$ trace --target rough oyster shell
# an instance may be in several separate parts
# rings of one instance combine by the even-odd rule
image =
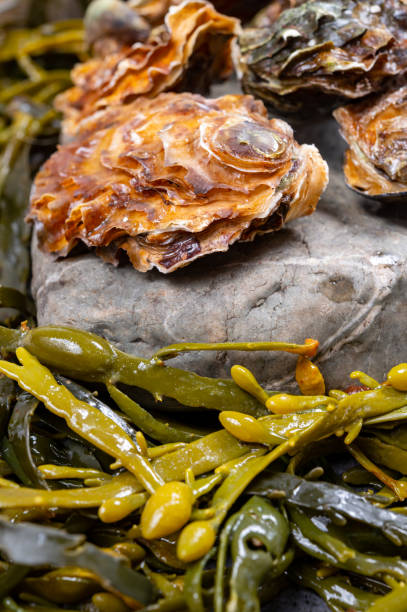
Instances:
[[[306,105],[323,106],[341,99],[357,99],[382,89],[393,77],[407,72],[407,6],[403,0],[378,0],[373,3],[365,0],[315,0],[283,12],[275,23],[266,28],[247,28],[240,40],[242,58],[243,86],[246,91],[260,97],[285,111],[295,111]]]
[[[380,199],[398,199],[407,201],[407,85],[391,92],[375,97],[363,102],[336,109],[334,115],[340,126],[342,134],[350,147],[346,153],[344,171],[347,184],[363,195]]]
[[[212,5],[204,1],[197,0],[186,2],[170,10],[165,19],[165,26],[153,32],[146,43],[137,42],[130,46],[124,46],[118,51],[77,65],[72,72],[72,78],[75,86],[59,96],[56,101],[56,107],[64,113],[63,136],[65,141],[72,138],[78,131],[82,122],[93,113],[104,108],[123,104],[140,96],[154,97],[161,92],[176,89],[181,92],[185,87],[190,91],[203,91],[213,80],[225,78],[231,73],[233,67],[231,54],[233,41],[239,30],[238,20],[222,15],[215,10]]]
[[[119,250],[126,251],[134,267],[143,272],[155,267],[166,274],[208,253],[227,250],[236,240],[252,240],[255,235],[275,231],[287,220],[312,213],[328,180],[327,166],[315,146],[297,144],[289,125],[278,119],[269,120],[264,105],[250,96],[228,95],[211,101],[195,94],[160,94],[156,99],[141,98],[125,106],[110,107],[93,118],[92,131],[83,133],[74,143],[63,145],[46,163],[35,179],[29,219],[35,221],[42,247],[58,255],[66,255],[79,241],[98,249],[98,254],[115,263]]]

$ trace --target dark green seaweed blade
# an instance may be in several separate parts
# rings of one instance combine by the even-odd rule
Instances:
[[[151,603],[155,595],[154,588],[148,579],[139,573],[129,568],[123,560],[103,551],[96,546],[86,542],[84,536],[70,534],[63,530],[26,523],[12,524],[0,519],[0,551],[10,562],[36,568],[47,567],[61,567],[74,566],[89,570],[98,575],[105,588],[120,594],[144,605]]]
[[[337,485],[324,482],[312,482],[287,473],[277,473],[275,474],[265,474],[256,480],[250,492],[259,495],[266,495],[271,497],[276,493],[284,496],[288,504],[323,514],[329,514],[346,519],[351,519],[378,528],[396,545],[407,545],[407,516],[374,506],[368,501],[359,495]]]
[[[30,438],[31,422],[36,409],[39,405],[39,401],[28,393],[24,392],[20,395],[14,407],[10,420],[8,428],[8,441],[14,451],[14,455],[24,475],[23,483],[27,485],[40,488],[49,489],[48,485],[39,472],[32,456]]]

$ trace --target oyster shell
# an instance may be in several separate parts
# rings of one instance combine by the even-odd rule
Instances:
[[[126,105],[110,107],[94,116],[89,131],[84,130],[75,142],[62,146],[44,165],[34,183],[29,220],[35,221],[41,246],[46,250],[65,257],[80,240],[89,247],[96,247],[99,255],[114,263],[118,260],[119,250],[126,251],[134,267],[143,272],[155,267],[163,273],[171,272],[206,254],[226,250],[237,240],[251,241],[256,235],[276,231],[285,221],[312,213],[328,180],[327,166],[314,145],[298,145],[288,124],[278,119],[268,119],[264,105],[250,96],[229,95],[216,99],[206,99],[198,95],[165,93],[154,99],[140,98]]]
[[[56,99],[56,107],[64,113],[63,138],[66,141],[74,136],[80,129],[79,125],[95,112],[110,106],[122,105],[139,96],[153,97],[161,92],[176,89],[181,92],[185,87],[190,91],[204,91],[213,80],[226,78],[232,72],[232,47],[234,39],[239,31],[238,21],[219,13],[207,2],[200,0],[192,0],[170,10],[165,19],[165,25],[157,30],[153,30],[149,38],[145,43],[137,42],[107,55],[98,57],[77,65],[72,72],[74,87],[66,91]]]
[[[344,171],[347,184],[363,195],[380,199],[398,199],[407,201],[407,85],[391,92],[376,96],[363,102],[336,109],[334,115],[340,126],[342,134],[350,147],[346,153]]]
[[[306,105],[323,106],[334,103],[341,99],[356,99],[381,90],[396,76],[407,72],[407,6],[404,0],[377,0],[373,3],[363,0],[315,0],[283,12],[277,20],[268,27],[246,29],[240,40],[242,58],[241,63],[244,90],[262,98],[284,111],[295,111]]]

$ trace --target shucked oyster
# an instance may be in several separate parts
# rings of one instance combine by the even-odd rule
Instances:
[[[275,22],[268,27],[247,29],[241,38],[243,86],[246,91],[260,97],[285,111],[294,111],[308,103],[317,106],[343,98],[356,99],[380,90],[395,76],[407,72],[407,5],[404,0],[330,0],[320,1],[314,0],[283,12]]]
[[[208,253],[227,250],[236,240],[250,241],[258,234],[275,231],[287,220],[312,213],[327,182],[327,166],[314,145],[298,145],[288,124],[278,119],[269,120],[264,105],[250,96],[230,95],[211,100],[195,94],[161,94],[155,99],[141,98],[125,106],[108,108],[94,117],[93,131],[83,133],[75,142],[62,146],[46,163],[35,179],[29,219],[36,222],[41,247],[63,257],[80,241],[98,249],[98,254],[115,263],[120,250],[126,251],[134,267],[143,272],[155,267],[166,274]]]
[[[210,3],[200,0],[186,2],[171,10],[166,17],[164,26],[152,34],[145,43],[137,42],[130,46],[125,46],[118,51],[77,65],[72,72],[72,78],[75,86],[59,96],[55,106],[65,114],[63,130],[65,140],[73,137],[79,128],[79,123],[96,111],[110,106],[121,105],[142,95],[152,97],[163,91],[186,88],[191,91],[206,89],[207,85],[214,80],[228,76],[232,69],[231,49],[233,40],[239,29],[238,21],[217,12]]]
[[[344,169],[346,180],[349,186],[370,197],[402,199],[407,200],[407,85],[394,91],[369,100],[337,109],[333,114],[340,125],[342,133],[350,147],[346,154],[346,159]]]

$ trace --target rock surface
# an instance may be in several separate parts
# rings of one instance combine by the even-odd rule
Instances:
[[[330,184],[314,215],[293,222],[280,232],[258,239],[253,243],[236,245],[226,254],[212,255],[170,275],[164,276],[157,272],[139,273],[129,265],[115,268],[105,263],[94,254],[87,253],[56,261],[33,246],[33,293],[37,303],[39,325],[54,323],[78,326],[102,335],[115,342],[123,349],[146,357],[163,345],[183,341],[265,340],[274,339],[301,342],[308,336],[320,339],[321,349],[318,360],[330,387],[344,387],[350,371],[359,369],[381,378],[393,364],[407,360],[405,333],[407,326],[407,209],[395,204],[381,204],[363,199],[347,189],[342,178],[341,161],[345,147],[333,120],[317,118],[310,125],[298,126],[295,133],[299,142],[315,142],[330,166]],[[201,353],[176,358],[174,365],[190,367],[203,374],[227,376],[233,363],[241,363],[253,369],[260,381],[270,387],[291,388],[295,360],[292,356],[275,354]]]

